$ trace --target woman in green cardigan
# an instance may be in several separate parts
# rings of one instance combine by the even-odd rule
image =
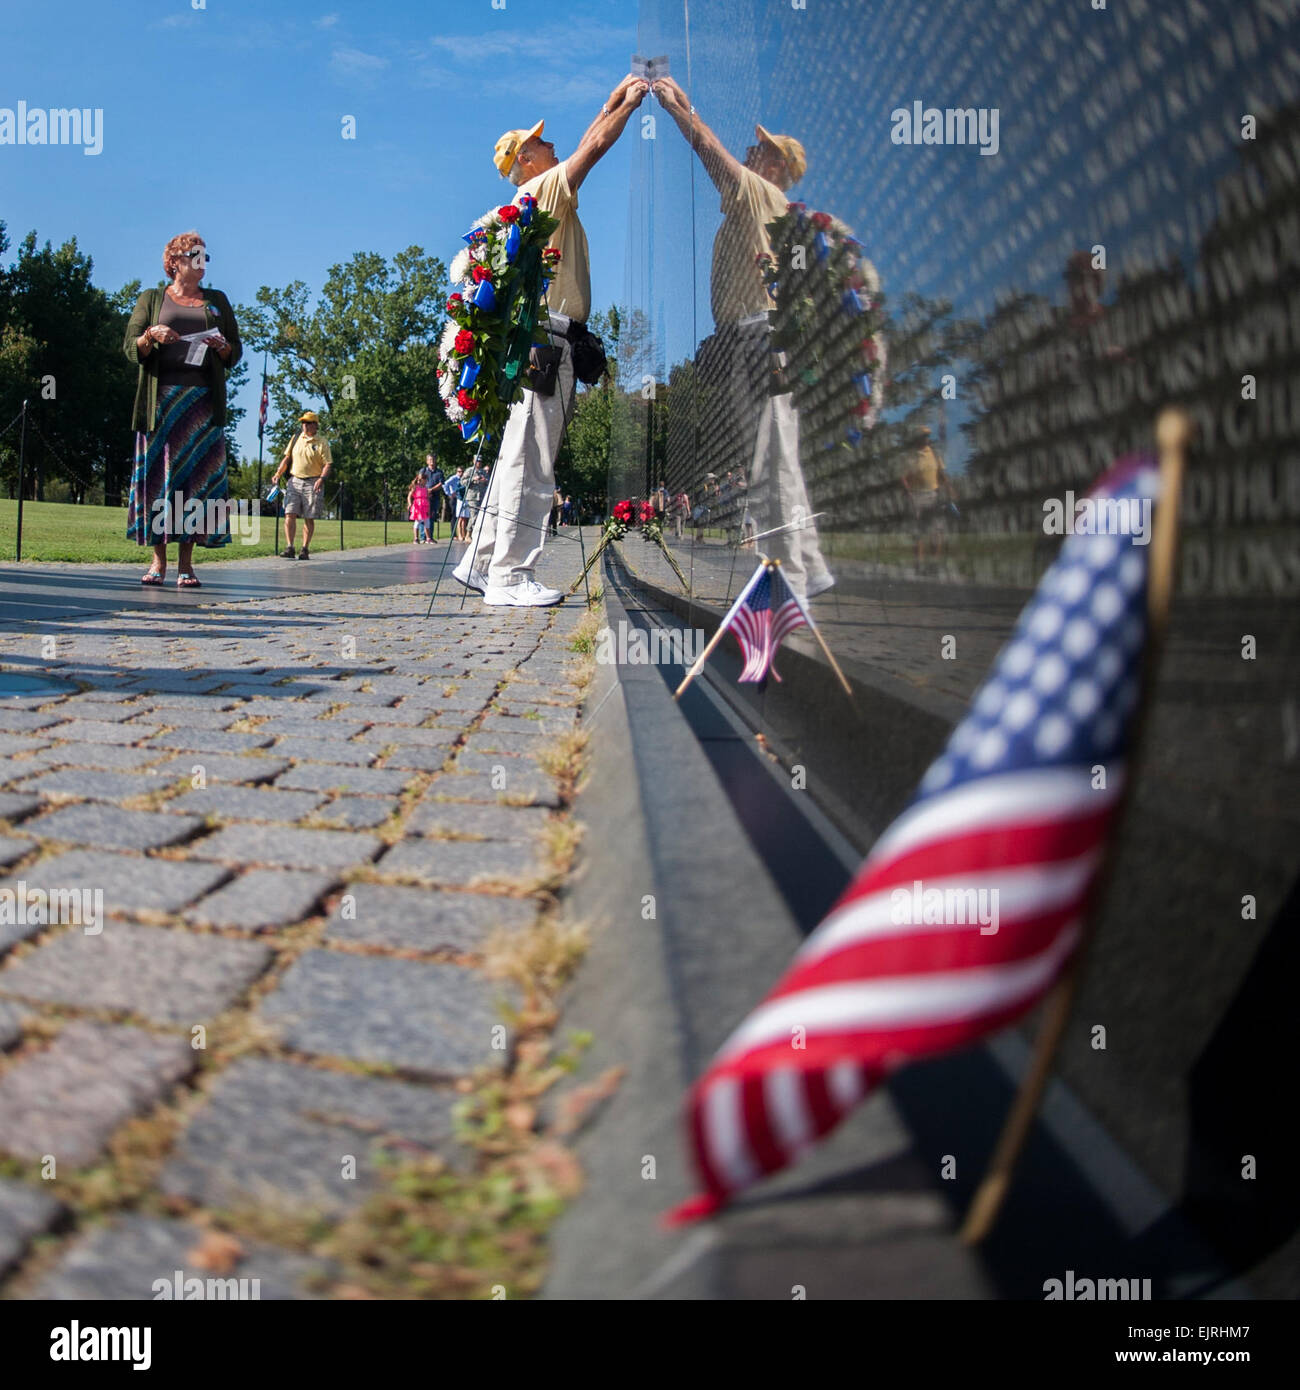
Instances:
[[[226,295],[200,286],[208,261],[205,244],[196,231],[173,237],[164,250],[163,263],[171,284],[142,292],[137,301],[124,338],[124,352],[139,368],[133,418],[136,435],[135,460],[128,505],[127,538],[153,547],[154,561],[140,582],[149,587],[165,583],[168,542],[178,543],[178,588],[201,588],[192,568],[192,550],[197,541],[210,548],[231,543],[224,426],[226,422],[226,372],[237,364],[242,352],[237,325]]]

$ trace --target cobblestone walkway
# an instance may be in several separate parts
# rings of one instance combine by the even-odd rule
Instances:
[[[207,1211],[244,1209],[328,1219],[354,1209],[380,1181],[367,1151],[375,1135],[456,1161],[450,1113],[459,1077],[500,1060],[510,993],[481,968],[489,936],[529,929],[556,888],[555,828],[570,815],[546,751],[577,726],[581,678],[572,645],[582,600],[551,610],[493,610],[449,594],[426,619],[427,592],[403,587],[150,614],[125,613],[0,635],[0,666],[75,681],[78,694],[0,700],[0,1064],[0,1292],[12,1296],[150,1298],[153,1280],[215,1269],[196,1260]],[[261,1280],[261,1297],[297,1297],[324,1274],[310,1258],[254,1240],[231,1273]],[[46,925],[33,906],[35,891],[71,890],[100,920]],[[114,1206],[114,1184],[132,1195]]]

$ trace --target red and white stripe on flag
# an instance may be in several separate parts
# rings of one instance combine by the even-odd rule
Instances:
[[[1153,461],[1140,455],[1117,464],[1089,495],[1135,528],[1119,534],[1092,532],[1070,534],[959,725],[901,816],[881,835],[850,886],[798,952],[785,976],[727,1040],[688,1098],[689,1140],[704,1192],[669,1215],[676,1222],[710,1214],[747,1186],[787,1166],[834,1127],[883,1078],[902,1065],[974,1043],[1028,1012],[1054,984],[1078,946],[1124,780],[1146,642],[1147,526],[1158,477]]]

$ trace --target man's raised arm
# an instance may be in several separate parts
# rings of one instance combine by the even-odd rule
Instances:
[[[716,135],[698,117],[681,87],[670,76],[656,80],[653,90],[661,105],[670,114],[682,133],[699,155],[707,173],[719,191],[725,195],[734,191],[741,179],[742,164],[728,152]]]
[[[564,161],[570,190],[575,194],[587,175],[601,157],[614,145],[624,129],[631,115],[650,89],[644,79],[629,74],[621,82],[583,136],[574,152]]]

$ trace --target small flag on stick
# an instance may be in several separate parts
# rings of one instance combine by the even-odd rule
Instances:
[[[738,680],[744,683],[760,683],[770,675],[779,682],[781,678],[773,664],[782,639],[800,627],[808,627],[817,640],[846,691],[851,694],[851,689],[816,627],[804,603],[786,581],[779,561],[763,558],[700,656],[690,669],[675,693],[678,699],[703,667],[709,656],[729,631],[733,631],[741,648],[745,663]]]
[[[785,976],[727,1040],[688,1098],[690,1141],[704,1192],[669,1215],[674,1223],[709,1215],[750,1185],[792,1163],[900,1065],[975,1043],[1033,1009],[1073,962],[1121,797],[1139,704],[1148,631],[1150,513],[1161,482],[1153,459],[1138,455],[1116,464],[1091,493],[1092,512],[1108,529],[1076,527],[1030,601],[986,680],[902,815],[882,834],[846,892],[797,954]]]

